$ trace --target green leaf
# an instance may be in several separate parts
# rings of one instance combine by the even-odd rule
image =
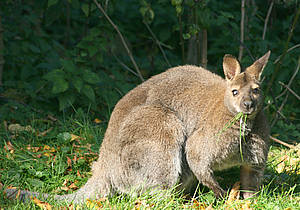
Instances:
[[[63,92],[67,90],[69,86],[68,82],[66,80],[62,78],[57,78],[54,82],[53,80],[53,84],[52,93],[55,94]]]
[[[94,91],[91,86],[86,84],[87,85],[84,85],[82,89],[82,93],[89,99],[93,102],[95,102],[95,95]]]
[[[230,19],[234,19],[234,15],[232,13],[220,11],[221,15],[225,17]]]
[[[34,53],[40,53],[41,52],[39,48],[36,46],[32,44],[29,44],[29,46],[30,50]]]
[[[35,172],[35,176],[37,176],[39,178],[43,177],[47,177],[48,174],[44,171],[37,171]]]
[[[144,17],[147,11],[147,7],[141,7],[139,11],[140,11],[141,15]]]
[[[29,178],[28,180],[27,178],[28,183],[32,186],[40,188],[43,187],[44,184],[41,180],[37,179],[33,179]]]
[[[181,14],[183,9],[181,6],[177,5],[176,7],[176,11],[177,15]]]
[[[72,83],[77,91],[80,93],[81,89],[82,89],[83,85],[84,82],[83,82],[82,78],[78,77],[74,77],[74,80],[73,78]]]
[[[71,106],[74,102],[76,98],[74,94],[69,93],[69,90],[68,93],[62,94],[58,96],[59,104],[59,110],[61,111],[66,108]]]
[[[50,71],[50,72],[43,76],[43,78],[49,81],[52,81],[53,82],[60,78],[64,78],[65,76],[65,72],[61,69],[57,69]]]
[[[186,40],[191,38],[191,35],[188,33],[182,35],[185,40],[186,38]]]
[[[100,82],[100,80],[99,76],[95,73],[91,71],[87,70],[85,70],[82,76],[83,76],[83,80],[87,82],[88,83],[92,84],[96,84],[96,83]]]
[[[54,5],[59,1],[57,0],[48,0],[48,8]]]
[[[100,28],[96,27],[92,28],[89,30],[89,35],[88,36],[93,38],[97,37],[103,33],[103,32]]]
[[[78,159],[77,162],[79,165],[82,165],[86,164],[85,161],[85,159]]]
[[[38,41],[40,49],[41,49],[41,51],[45,52],[51,50],[51,47],[47,41],[43,39],[39,39]]]
[[[63,142],[68,141],[70,141],[72,137],[70,133],[68,132],[62,132],[64,133],[59,133],[57,136],[57,138],[58,140]]]
[[[182,0],[171,0],[171,4],[174,6],[181,5],[182,4]]]
[[[76,73],[77,71],[76,67],[72,60],[60,59],[60,61],[62,65],[65,70],[71,73]]]
[[[98,52],[99,48],[95,45],[90,45],[89,47],[88,45],[88,49],[87,47],[89,54],[89,56],[92,57]]]
[[[71,2],[70,2],[73,8],[76,9],[80,8],[80,4],[79,0],[71,0]]]
[[[83,4],[81,8],[84,13],[88,18],[89,15],[89,5],[87,4]]]

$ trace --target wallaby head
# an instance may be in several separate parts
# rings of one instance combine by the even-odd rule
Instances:
[[[223,68],[226,80],[227,80],[227,88],[225,94],[224,102],[229,111],[234,115],[240,112],[250,115],[254,115],[259,111],[262,106],[263,102],[263,95],[260,89],[260,77],[268,61],[270,55],[270,51],[263,56],[257,60],[243,72],[241,72],[241,67],[239,62],[234,56],[230,55],[225,55],[223,61]]]

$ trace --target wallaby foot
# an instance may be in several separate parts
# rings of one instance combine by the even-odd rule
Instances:
[[[201,174],[198,179],[202,181],[200,182],[204,183],[202,184],[210,188],[214,193],[217,198],[225,198],[226,196],[226,191],[225,191],[221,188],[219,184],[215,179],[212,173],[201,173]]]
[[[261,167],[257,167],[245,165],[242,165],[240,171],[241,185],[242,195],[244,199],[254,196],[254,195],[258,189],[262,178],[264,169]]]

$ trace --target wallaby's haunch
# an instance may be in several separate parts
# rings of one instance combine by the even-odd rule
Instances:
[[[118,193],[126,193],[134,191],[140,193],[148,189],[161,188],[169,188],[178,184],[180,188],[187,191],[197,184],[197,180],[211,189],[218,196],[222,196],[225,192],[220,186],[214,177],[214,171],[227,169],[234,166],[241,166],[241,186],[244,198],[251,196],[258,188],[261,182],[269,148],[269,127],[265,116],[262,110],[263,98],[260,86],[260,76],[268,60],[270,51],[241,73],[241,67],[237,59],[230,55],[225,55],[223,61],[224,79],[200,67],[192,66],[181,66],[169,69],[165,72],[155,76],[133,89],[120,100],[112,113],[104,139],[100,149],[98,161],[92,165],[92,175],[86,184],[76,192],[68,195],[54,196],[56,199],[80,202],[87,198],[93,199]],[[224,127],[239,113],[247,114],[247,122],[238,120],[230,126]],[[39,194],[27,191],[21,191],[21,198],[27,198],[31,195]],[[14,194],[16,190],[6,189],[7,196]],[[241,123],[244,128],[241,133]]]

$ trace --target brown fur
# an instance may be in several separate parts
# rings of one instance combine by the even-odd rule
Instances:
[[[212,189],[217,196],[221,196],[225,193],[213,176],[213,171],[222,170],[235,166],[241,166],[241,181],[244,197],[249,197],[259,187],[263,174],[269,147],[269,129],[267,121],[261,109],[263,102],[262,94],[260,90],[260,76],[269,58],[270,51],[243,72],[238,61],[231,55],[224,55],[223,67],[226,80],[200,67],[192,66],[181,66],[173,68],[153,77],[132,90],[117,103],[111,117],[100,151],[98,161],[93,164],[92,170],[93,174],[84,187],[72,195],[55,196],[55,198],[78,202],[88,198],[95,198],[112,195],[116,192],[123,193],[133,192],[140,193],[147,189],[160,188],[170,188],[177,184],[187,191],[198,181]],[[225,125],[240,111],[248,115],[247,123],[238,121],[230,127],[224,130]],[[246,141],[240,139],[240,123],[245,126],[243,137]],[[22,191],[21,196],[27,197],[32,192]],[[243,162],[240,153],[240,142],[242,146]],[[239,91],[234,97],[233,92]],[[13,191],[7,191],[10,196]]]

